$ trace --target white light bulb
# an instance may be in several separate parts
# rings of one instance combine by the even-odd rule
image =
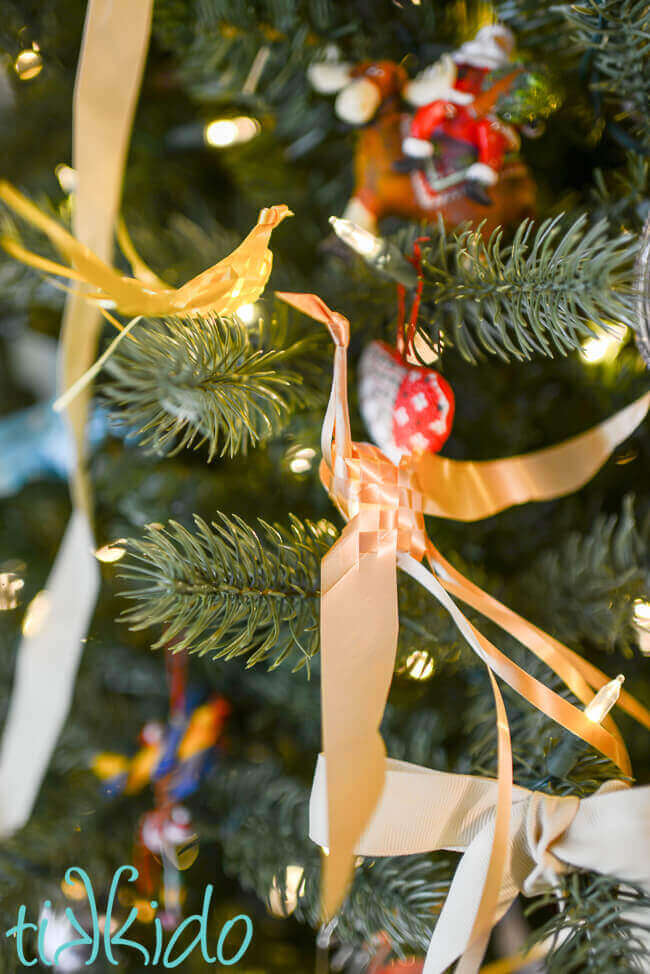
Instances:
[[[112,563],[121,559],[126,553],[126,548],[120,546],[116,543],[111,543],[98,548],[95,553],[95,557],[101,562],[106,563]]]
[[[587,338],[582,346],[581,353],[584,360],[590,364],[594,364],[609,360],[614,360],[621,348],[627,332],[626,327],[621,325],[612,325],[613,333],[604,331],[597,335]]]
[[[208,123],[204,129],[204,139],[207,145],[216,148],[225,148],[237,144],[248,142],[260,132],[261,128],[260,123],[255,119],[245,116],[241,117],[216,119]]]
[[[586,707],[584,712],[586,717],[593,722],[599,724],[601,723],[616,703],[619,697],[620,691],[625,678],[621,673],[617,677],[602,687],[591,701]]]
[[[422,650],[416,650],[409,655],[406,661],[406,669],[409,677],[415,680],[422,681],[429,679],[434,674],[435,665],[433,660],[427,652]]]
[[[284,885],[284,890],[281,889],[281,885],[275,876],[269,895],[269,906],[272,913],[277,916],[286,917],[291,915],[295,911],[304,881],[304,867],[297,865],[289,865],[286,869]]]
[[[255,323],[260,318],[260,312],[258,306],[254,303],[245,303],[236,309],[236,315],[243,324],[249,326]]]
[[[336,235],[361,256],[367,259],[376,258],[380,253],[384,243],[382,239],[349,220],[332,216],[329,221]]]

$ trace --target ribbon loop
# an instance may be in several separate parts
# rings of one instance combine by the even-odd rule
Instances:
[[[552,853],[552,846],[567,830],[576,816],[580,801],[576,796],[560,797],[547,795],[540,792],[533,792],[528,800],[524,823],[527,850],[530,856],[532,868],[519,885],[525,896],[532,896],[542,892],[550,886],[555,887],[559,882],[559,874],[567,871],[567,866]]]

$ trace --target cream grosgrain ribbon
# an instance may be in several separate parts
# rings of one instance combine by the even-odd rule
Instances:
[[[327,761],[330,852],[324,862],[323,911],[327,918],[338,909],[350,878],[355,847],[379,798],[384,778],[385,750],[378,730],[392,678],[397,640],[396,564],[409,573],[445,606],[467,641],[487,667],[496,704],[499,739],[499,799],[496,812],[496,837],[507,831],[512,775],[509,734],[505,709],[492,673],[497,674],[534,706],[606,755],[628,774],[629,759],[620,735],[610,717],[601,726],[591,721],[578,708],[534,678],[497,649],[467,619],[450,596],[454,594],[514,635],[558,673],[584,705],[610,678],[471,583],[445,561],[427,537],[423,515],[435,501],[435,487],[429,484],[432,495],[424,494],[419,479],[419,457],[405,458],[396,466],[375,446],[351,442],[347,397],[347,366],[348,322],[314,295],[281,293],[277,296],[327,325],[335,344],[334,372],[331,396],[323,425],[321,479],[347,523],[338,541],[322,560],[321,627],[323,748]],[[556,464],[551,477],[535,455],[500,462],[498,510],[510,503],[558,496],[588,480],[616,446],[639,423],[649,407],[649,394],[602,426],[556,449],[562,451],[562,464]],[[489,933],[501,883],[504,843],[496,840],[469,948],[458,971],[473,971],[478,967]],[[456,488],[462,492],[465,480],[473,481],[479,497],[489,493],[489,478],[480,490],[481,464],[455,464]],[[620,696],[620,705],[648,727],[650,714],[628,694]],[[363,786],[358,779],[359,768],[363,769]],[[527,480],[522,483],[521,470],[527,470]],[[478,503],[477,517],[486,516]],[[426,556],[431,571],[421,563]]]
[[[45,618],[40,620],[39,630],[25,635],[18,649],[13,689],[0,750],[0,835],[8,835],[26,823],[69,708],[82,647],[94,608],[99,584],[99,571],[94,554],[90,494],[84,470],[86,422],[89,392],[76,399],[67,414],[76,449],[77,465],[72,484],[74,510],[44,592]],[[128,142],[147,50],[153,0],[89,0],[74,96],[73,161],[77,174],[73,221],[80,242],[107,258],[110,253]],[[64,390],[86,370],[94,358],[99,331],[99,313],[77,290],[67,298],[61,337],[60,383]]]
[[[408,855],[444,849],[463,853],[428,949],[423,974],[441,974],[466,950],[480,903],[494,839],[498,783],[493,779],[440,772],[389,758],[383,792],[372,817],[355,848],[355,854],[370,857]],[[650,890],[650,786],[633,788],[619,781],[609,781],[589,798],[555,797],[514,785],[508,831],[505,837],[504,865],[494,923],[504,914],[519,893],[532,897],[556,885],[560,874],[577,869],[595,871]],[[325,757],[319,756],[310,801],[310,838],[326,848],[330,841],[327,810]]]

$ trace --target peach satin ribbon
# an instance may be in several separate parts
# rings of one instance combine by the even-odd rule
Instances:
[[[386,756],[379,729],[394,669],[397,635],[396,564],[410,574],[444,605],[475,652],[487,666],[497,711],[499,766],[494,838],[482,893],[468,945],[458,967],[459,974],[477,971],[491,930],[504,868],[512,788],[511,746],[505,708],[493,673],[500,677],[532,704],[608,757],[627,774],[631,773],[627,751],[611,718],[602,726],[588,720],[583,712],[512,662],[469,622],[450,596],[454,594],[516,637],[555,670],[584,705],[609,678],[474,585],[442,558],[425,533],[424,513],[470,520],[474,502],[476,519],[515,503],[559,496],[587,481],[615,448],[638,425],[650,406],[650,393],[594,430],[546,452],[484,464],[451,462],[437,457],[403,458],[398,467],[372,445],[351,442],[347,396],[347,348],[350,324],[315,295],[279,293],[278,297],[326,325],[335,343],[334,372],[331,396],[323,425],[321,480],[348,524],[322,563],[321,622],[323,747],[327,768],[327,796],[330,848],[324,863],[323,915],[330,918],[340,906],[351,875],[355,848],[376,807],[384,782]],[[627,694],[620,698],[621,707],[649,727],[650,714]],[[433,471],[437,462],[446,484],[439,503]],[[421,563],[426,556],[431,571]]]

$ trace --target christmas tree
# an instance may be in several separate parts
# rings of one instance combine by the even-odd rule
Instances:
[[[0,26],[3,151],[0,271],[0,720],[0,971],[33,962],[62,971],[178,966],[190,972],[230,962],[239,971],[408,972],[447,970],[435,941],[437,921],[467,923],[462,970],[608,973],[650,969],[648,848],[650,677],[650,441],[647,424],[650,309],[648,153],[650,149],[650,12],[640,0],[592,0],[574,4],[408,0],[156,0],[150,3],[6,0]],[[460,803],[453,796],[419,803],[396,762],[448,774],[450,784],[491,779],[485,862],[470,858],[475,837],[378,844],[392,794],[402,830],[434,834]],[[321,743],[321,676],[329,796],[340,782],[348,811],[323,826],[324,782],[311,787]],[[328,571],[352,537],[358,547],[345,617]],[[393,583],[368,588],[367,564],[391,543],[384,583],[397,564],[398,633],[391,644]],[[586,860],[566,852],[584,809],[602,824]],[[543,843],[555,804],[542,796],[568,799],[571,820]],[[482,926],[457,907],[462,869]],[[357,822],[337,895],[342,829]],[[376,702],[384,753],[364,706]],[[499,860],[499,821],[510,836]],[[543,450],[569,441],[554,461]]]

